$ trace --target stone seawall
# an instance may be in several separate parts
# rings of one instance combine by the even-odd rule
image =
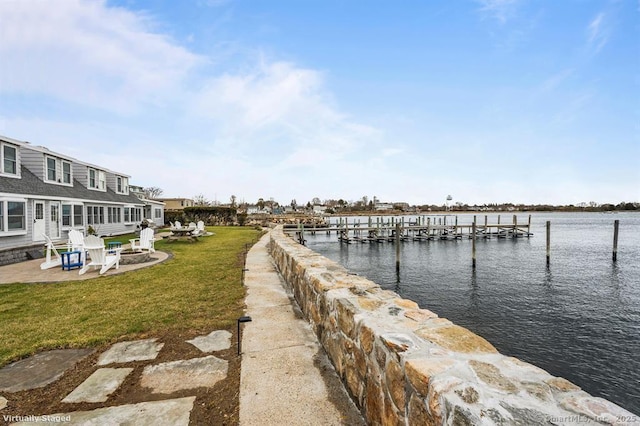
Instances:
[[[297,243],[278,226],[272,230],[269,249],[276,265],[315,332],[350,394],[363,413],[369,424],[450,425],[512,425],[618,424],[639,425],[639,417],[604,399],[591,396],[572,383],[515,358],[502,355],[485,339],[391,292],[364,278],[350,273],[345,268]]]

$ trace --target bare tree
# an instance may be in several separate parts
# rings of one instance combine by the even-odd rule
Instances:
[[[237,199],[235,195],[231,195],[230,200],[230,206],[233,208],[237,207],[236,206],[236,199]]]
[[[194,206],[209,206],[210,204],[210,202],[205,198],[203,194],[197,194],[199,195],[195,195],[193,199],[194,201]]]
[[[148,187],[143,189],[143,191],[146,197],[151,199],[155,199],[160,197],[163,193],[162,189],[158,187]]]

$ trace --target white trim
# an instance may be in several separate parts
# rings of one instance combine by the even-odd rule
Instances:
[[[0,176],[6,177],[19,178],[21,177],[21,170],[20,151],[19,146],[9,142],[0,140]],[[5,145],[15,149],[15,165],[16,173],[11,173],[5,172],[4,167],[4,151]]]
[[[0,237],[14,236],[25,235],[28,233],[27,218],[28,209],[27,204],[28,200],[24,198],[10,197],[6,197],[0,196],[0,202],[3,202],[2,209],[2,213],[1,217],[3,222],[0,233]],[[16,202],[24,204],[24,222],[25,230],[8,230],[8,202]]]
[[[48,222],[49,230],[48,235],[53,239],[60,239],[62,234],[62,211],[61,202],[57,201],[50,201],[49,204],[49,209]],[[57,235],[53,235],[53,231],[55,223],[52,219],[53,212],[54,206],[57,207],[58,213],[57,228],[58,232]]]
[[[106,172],[102,169],[98,168],[88,167],[87,170],[87,189],[94,191],[103,192],[107,192],[106,177]],[[94,182],[96,186],[91,186],[91,171],[95,172]]]

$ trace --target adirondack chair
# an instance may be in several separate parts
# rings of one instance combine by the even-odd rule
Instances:
[[[139,238],[129,240],[131,244],[131,249],[134,251],[142,251],[146,250],[150,253],[155,252],[154,241],[154,230],[150,228],[146,228],[141,230]]]
[[[80,231],[72,229],[69,232],[68,250],[81,250],[84,245],[84,235]]]
[[[43,270],[59,266],[62,264],[61,256],[57,249],[63,250],[68,249],[66,245],[62,245],[56,246],[52,241],[46,234],[42,234],[46,241],[46,253],[45,262],[40,264],[40,268]],[[52,253],[54,257],[52,259]]]
[[[112,267],[119,268],[120,254],[120,249],[114,249],[106,250],[103,239],[89,234],[84,240],[84,248],[89,254],[90,261],[85,261],[83,268],[80,268],[79,275],[83,275],[92,266],[95,268],[101,267],[99,274],[103,274]]]
[[[173,228],[177,229],[181,229],[182,227],[180,222],[179,221],[175,221]]]

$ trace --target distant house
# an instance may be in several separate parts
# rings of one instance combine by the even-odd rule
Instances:
[[[156,226],[162,226],[165,224],[164,219],[165,203],[161,201],[153,199],[147,198],[143,187],[138,186],[130,185],[130,192],[137,196],[144,204],[144,211],[143,215],[145,219],[152,220]]]
[[[325,214],[326,210],[327,210],[327,206],[321,205],[314,205],[313,208],[313,214],[316,215],[320,215]]]
[[[86,234],[90,228],[99,235],[115,235],[132,233],[146,216],[147,207],[153,204],[143,201],[130,190],[130,176],[70,157],[30,143],[0,136],[0,265],[29,259],[28,253],[42,252],[45,235],[55,241],[67,241],[69,230],[76,229]],[[153,206],[162,209],[162,203]]]
[[[156,201],[163,202],[166,210],[173,211],[184,210],[185,207],[192,207],[196,204],[193,199],[185,198],[157,198]]]
[[[273,209],[269,208],[271,207],[265,206],[261,209],[259,206],[255,205],[251,205],[247,206],[247,213],[248,215],[255,214],[271,214]]]
[[[393,205],[390,203],[376,203],[375,206],[375,210],[378,211],[388,211],[393,209]]]

